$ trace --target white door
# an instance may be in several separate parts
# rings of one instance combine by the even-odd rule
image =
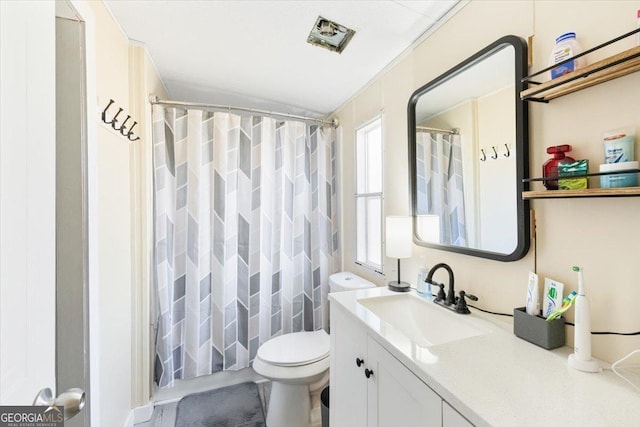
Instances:
[[[55,217],[55,137],[56,133],[55,112],[55,2],[25,1],[0,1],[0,291],[0,405],[30,405],[39,390],[46,387],[55,388],[56,381],[55,374]]]
[[[85,43],[81,25],[67,18],[60,20],[55,17],[69,15],[67,2],[39,1],[0,2],[0,103],[0,405],[30,405],[39,391],[46,388],[52,389],[53,397],[70,388],[88,388],[88,347],[85,343],[85,281],[87,271],[86,232],[86,173],[85,166],[86,116],[83,107],[86,103],[83,73],[85,68],[81,46]],[[70,420],[69,426],[82,426],[89,413],[86,409],[83,415]],[[69,410],[71,401],[66,400],[65,411]]]

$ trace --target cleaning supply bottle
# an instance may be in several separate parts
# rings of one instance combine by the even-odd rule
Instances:
[[[640,9],[638,9],[637,12],[638,28],[640,28]],[[640,33],[638,33],[638,44],[640,47]]]
[[[575,369],[587,372],[599,372],[601,369],[597,361],[591,357],[591,335],[590,312],[590,303],[585,294],[583,271],[580,267],[574,266],[572,270],[578,273],[578,286],[579,284],[578,294],[575,299],[575,318],[574,353],[569,356],[568,360],[568,364]]]
[[[556,43],[551,53],[549,61],[549,66],[562,62],[582,52],[582,49],[576,38],[576,32],[568,32],[563,34],[562,34],[556,38]],[[550,72],[551,80],[577,70],[584,67],[586,64],[584,57],[580,57],[566,62],[551,70]]]
[[[543,165],[543,178],[558,178],[558,163],[571,163],[575,161],[572,157],[566,156],[565,153],[571,151],[572,146],[564,144],[566,145],[553,146],[546,149],[547,153],[553,155],[552,159],[547,160]],[[547,190],[558,190],[558,179],[550,179],[543,182]]]

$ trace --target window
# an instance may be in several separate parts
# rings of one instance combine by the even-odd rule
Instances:
[[[356,263],[376,270],[381,272],[382,268],[382,133],[382,119],[378,118],[357,130],[356,137]]]

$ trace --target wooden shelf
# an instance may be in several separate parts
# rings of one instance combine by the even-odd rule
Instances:
[[[560,64],[553,65],[521,79],[524,83],[533,86],[520,92],[521,100],[544,102],[632,73],[640,71],[640,45],[630,49],[596,62],[578,70],[543,83],[533,82],[532,78],[546,74]],[[640,196],[640,187],[623,187],[619,188],[592,188],[580,190],[556,190],[522,191],[522,200],[539,199],[609,197],[619,197]],[[573,59],[586,55],[632,35],[640,33],[640,27],[606,42],[573,57]],[[607,175],[615,175],[627,173],[640,173],[639,168],[622,171],[594,172],[565,178],[583,178]],[[556,180],[558,177],[548,178],[530,178],[522,179],[523,183],[538,181]],[[568,59],[564,62],[572,60]]]
[[[522,100],[546,102],[553,99],[632,73],[640,71],[640,46],[638,46],[589,65],[585,67],[552,80],[534,86],[521,92],[520,96]],[[530,80],[528,83],[533,84]]]
[[[523,200],[538,199],[576,198],[603,197],[621,197],[640,196],[640,187],[622,187],[618,188],[594,188],[579,190],[552,190],[526,191],[522,192],[522,196]]]
[[[528,178],[522,179],[522,183],[533,182],[556,181],[559,179],[565,179],[586,178],[600,176],[620,175],[634,173],[640,173],[640,169],[625,169],[623,170],[618,170],[602,172],[594,172],[576,175],[571,175],[559,177],[558,176],[546,177],[542,177]]]

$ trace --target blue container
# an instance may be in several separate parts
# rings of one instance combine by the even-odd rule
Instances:
[[[600,176],[600,184],[601,188],[609,188],[632,187],[638,186],[638,172],[632,173],[625,173],[605,175]],[[600,165],[600,172],[608,172],[638,169],[639,165],[638,161],[606,164]]]

